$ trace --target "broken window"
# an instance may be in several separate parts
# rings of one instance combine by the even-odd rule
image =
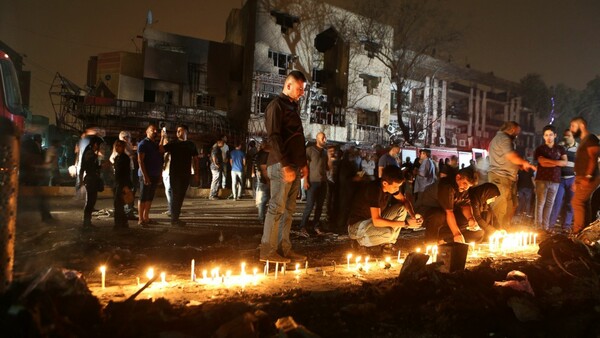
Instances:
[[[298,23],[301,21],[298,17],[285,13],[274,10],[272,10],[270,14],[276,19],[276,24],[281,26],[281,32],[286,35],[288,30],[293,28],[294,24]]]
[[[379,126],[380,116],[379,117],[380,113],[379,111],[374,111],[366,109],[361,109],[357,110],[357,125],[370,126]]]
[[[377,88],[380,82],[380,78],[376,76],[374,76],[367,74],[360,74],[359,77],[363,80],[363,84],[366,88],[366,92],[369,94],[373,94],[375,89]]]
[[[190,88],[191,92],[198,92],[205,88],[207,72],[205,64],[188,63],[188,72]]]
[[[279,68],[279,72],[278,70],[279,75],[287,75],[287,71],[289,67],[289,64],[292,60],[292,56],[291,54],[281,53],[282,52],[269,51],[268,54],[268,58],[272,60],[275,67]]]
[[[209,95],[197,95],[196,100],[196,105],[198,106],[211,107],[215,107],[216,105],[216,100],[215,96]]]

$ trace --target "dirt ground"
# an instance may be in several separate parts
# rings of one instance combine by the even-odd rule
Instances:
[[[53,197],[48,200],[56,221],[52,224],[41,223],[34,198],[22,198],[19,209],[15,267],[15,288],[0,304],[4,310],[24,300],[23,291],[44,283],[45,293],[55,295],[43,301],[29,299],[25,308],[36,307],[38,312],[26,311],[33,319],[15,321],[3,313],[1,323],[10,322],[13,336],[27,336],[36,331],[44,335],[58,336],[183,337],[272,336],[278,333],[275,324],[277,319],[291,316],[300,326],[288,332],[289,336],[314,334],[327,337],[436,336],[557,336],[599,336],[597,321],[600,317],[600,270],[597,256],[582,253],[583,258],[564,255],[540,257],[535,249],[512,255],[490,255],[482,245],[476,257],[470,254],[466,270],[450,274],[440,272],[437,264],[428,265],[403,279],[398,278],[400,267],[396,254],[389,257],[390,265],[385,265],[386,256],[357,251],[351,247],[347,236],[334,234],[307,239],[293,238],[294,250],[308,255],[308,266],[290,264],[283,273],[280,266],[276,278],[273,263],[267,276],[257,250],[262,231],[252,199],[211,201],[201,198],[189,198],[184,202],[182,219],[188,223],[186,227],[172,227],[166,214],[166,200],[160,196],[154,201],[151,217],[160,223],[148,229],[139,228],[133,219],[128,230],[114,231],[112,217],[101,211],[111,208],[112,200],[105,198],[98,201],[99,216],[94,218],[95,231],[85,231],[80,227],[84,202],[68,197]],[[519,289],[494,286],[494,282],[503,281],[512,269],[526,273],[532,294]],[[422,233],[403,232],[398,243],[403,258],[418,247],[425,251]],[[152,266],[156,274],[165,273],[164,283],[160,277],[132,301],[126,301],[148,281],[146,270]],[[567,252],[580,252],[576,244],[553,240]],[[106,289],[101,286],[100,265],[106,266]],[[299,201],[293,224],[298,224],[304,205]],[[53,303],[51,314],[44,317],[41,304]],[[196,282],[191,279],[191,260],[195,263]],[[211,272],[218,266],[220,278],[211,278]],[[78,302],[66,297],[76,290]],[[363,267],[357,270],[356,258],[359,254]],[[347,258],[348,252],[353,254],[350,266]],[[367,254],[370,260],[368,268],[364,265]],[[72,313],[62,308],[79,309]],[[241,278],[243,262],[246,275]]]

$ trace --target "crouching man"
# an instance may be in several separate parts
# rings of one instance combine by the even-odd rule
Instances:
[[[414,213],[411,202],[399,191],[405,181],[401,168],[394,166],[387,166],[383,169],[381,179],[362,183],[358,188],[353,198],[352,207],[349,211],[348,226],[349,237],[357,241],[360,246],[367,247],[381,246],[384,251],[389,250],[396,241],[402,228],[419,228],[422,223],[422,219]],[[388,205],[393,196],[399,203]]]
[[[426,229],[425,238],[427,242],[456,242],[465,243],[465,233],[468,241],[477,241],[483,236],[483,232],[479,227],[475,219],[471,208],[468,190],[472,186],[477,183],[477,177],[473,169],[469,168],[463,168],[454,176],[448,176],[427,187],[420,197],[416,204],[417,211],[425,216],[425,225]],[[457,212],[462,214],[467,221],[466,226],[461,229],[457,216]],[[466,232],[463,230],[472,230]]]

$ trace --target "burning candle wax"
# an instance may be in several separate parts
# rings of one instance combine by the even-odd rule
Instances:
[[[101,283],[102,289],[105,289],[105,285],[106,269],[106,265],[105,267],[104,265],[100,267],[101,277]]]
[[[195,261],[193,258],[191,261],[191,281],[195,281]]]

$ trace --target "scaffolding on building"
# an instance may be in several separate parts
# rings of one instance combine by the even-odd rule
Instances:
[[[208,108],[196,107],[187,107],[161,103],[132,101],[94,96],[57,72],[49,92],[56,118],[57,128],[77,134],[82,132],[84,126],[92,124],[104,129],[107,136],[117,136],[121,130],[137,131],[143,131],[149,123],[164,124],[168,130],[175,130],[177,125],[184,124],[189,127],[189,138],[199,141],[211,142],[218,137],[225,135],[232,140],[245,137],[244,131],[235,131],[226,117]]]

